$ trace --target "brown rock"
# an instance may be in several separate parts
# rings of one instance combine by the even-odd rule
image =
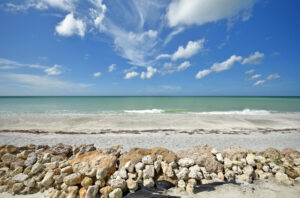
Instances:
[[[207,172],[211,173],[214,172],[216,173],[222,171],[223,169],[223,165],[219,162],[217,161],[215,157],[211,152],[211,150],[214,148],[207,146],[209,145],[200,145],[188,150],[185,150],[179,151],[176,153],[179,159],[180,158],[189,158],[194,160],[197,165],[201,166],[206,168]]]
[[[273,148],[267,148],[264,152],[264,156],[267,157],[268,157],[273,160],[280,157],[280,153],[277,149]]]
[[[292,159],[299,158],[300,158],[300,152],[290,148],[286,148],[282,150],[281,153],[282,157],[289,158],[294,158]]]
[[[56,155],[65,156],[63,157],[68,157],[72,155],[72,147],[70,145],[66,145],[61,143],[56,145],[55,145],[49,149],[48,150],[51,154]]]
[[[76,198],[77,197],[78,187],[79,186],[69,186],[68,189],[68,194],[67,198]]]
[[[79,191],[79,197],[81,198],[85,198],[86,197],[86,193],[87,191],[83,186]]]
[[[12,145],[6,145],[6,149],[5,147],[7,153],[13,153],[17,151],[17,147]]]
[[[70,161],[69,163],[72,165],[75,163],[88,163],[90,167],[90,168],[94,168],[107,171],[108,176],[112,175],[115,172],[116,168],[116,163],[117,159],[116,156],[108,155],[103,154],[97,151],[93,151],[86,153],[79,156]]]
[[[299,175],[295,170],[291,169],[285,169],[285,173],[291,178],[294,179],[298,177],[299,177]]]
[[[111,186],[106,186],[100,189],[100,191],[101,195],[108,196],[111,191],[112,193],[112,189]]]
[[[257,162],[256,167],[258,170],[262,170],[263,165],[261,163],[258,163]]]
[[[239,146],[231,146],[227,148],[226,148],[221,152],[223,157],[225,158],[229,158],[230,160],[234,160],[238,161],[243,158],[247,158],[245,157],[248,155],[246,154],[251,152],[250,150],[244,149]]]
[[[177,157],[174,152],[164,148],[157,147],[150,149],[138,148],[134,148],[129,151],[130,152],[126,152],[120,156],[120,168],[122,167],[129,161],[134,164],[138,163],[144,156],[151,155],[152,160],[155,161],[156,161],[157,158],[155,157],[158,155],[162,155],[164,160],[168,163],[173,162],[177,160]]]
[[[178,182],[177,179],[167,177],[167,176],[163,174],[164,175],[159,176],[157,179],[157,181],[167,181],[175,185],[176,186]]]
[[[71,174],[65,177],[63,180],[66,185],[70,186],[78,184],[80,184],[83,179],[83,176],[79,173],[74,173],[72,174]]]

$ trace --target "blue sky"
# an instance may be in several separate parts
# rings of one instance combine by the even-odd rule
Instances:
[[[300,11],[300,2],[295,0],[278,1],[274,0],[170,0],[113,0],[3,0],[0,4],[0,95],[213,95],[239,95],[243,96],[268,95],[300,95]]]

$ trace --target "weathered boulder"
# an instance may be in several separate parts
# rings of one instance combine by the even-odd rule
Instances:
[[[61,143],[56,145],[55,145],[50,148],[49,151],[51,154],[55,155],[59,155],[64,157],[68,157],[72,155],[72,146],[68,145],[66,145]]]
[[[136,164],[141,161],[144,156],[150,155],[153,161],[155,161],[157,160],[157,156],[163,156],[163,160],[164,160],[168,163],[178,160],[174,152],[164,148],[156,147],[151,149],[135,148],[132,149],[128,152],[123,153],[120,158],[120,167],[122,167],[129,161],[131,161],[131,163]]]
[[[23,173],[20,173],[16,175],[11,179],[14,181],[18,183],[18,182],[21,183],[25,181],[28,177],[29,176]]]
[[[247,153],[251,152],[249,151],[251,150],[244,149],[239,146],[238,146],[234,145],[236,146],[231,146],[227,148],[226,148],[221,152],[223,157],[225,158],[229,158],[231,160],[235,160],[237,161],[241,159],[246,157]]]
[[[116,188],[118,189],[114,189],[110,194],[109,192],[109,198],[122,198],[123,194],[121,189],[120,188]]]
[[[280,157],[280,153],[277,149],[273,148],[268,148],[264,151],[263,155],[266,157],[268,157],[273,160],[278,158]]]
[[[85,163],[89,164],[90,168],[94,168],[100,170],[104,170],[107,172],[107,176],[109,176],[113,174],[115,172],[116,168],[116,163],[117,159],[116,156],[103,154],[97,151],[93,151],[80,155],[69,162],[72,165],[76,163]]]
[[[298,175],[300,174],[296,173],[298,172],[292,169],[287,169],[289,168],[285,169],[285,172],[290,178],[295,179],[300,176]]]
[[[186,180],[188,178],[189,170],[188,168],[184,167],[185,168],[181,168],[176,175],[179,180]]]
[[[193,159],[187,158],[181,158],[183,159],[179,159],[178,164],[182,167],[187,167],[187,168],[192,166],[196,163],[195,162]]]

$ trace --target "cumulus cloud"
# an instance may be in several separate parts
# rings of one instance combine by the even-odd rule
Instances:
[[[200,50],[204,48],[205,39],[200,39],[202,40],[194,41],[189,41],[186,46],[185,49],[183,46],[179,46],[176,52],[172,55],[171,59],[174,61],[176,61],[178,59],[184,58],[186,59],[191,57],[197,54],[199,51]]]
[[[177,71],[183,71],[190,67],[191,65],[189,61],[184,61],[184,62],[180,64],[177,68]]]
[[[116,64],[111,64],[108,68],[108,70],[109,72],[113,72],[116,68]]]
[[[141,79],[150,79],[154,76],[157,71],[157,69],[150,66],[147,67],[147,72],[142,72],[141,75]]]
[[[48,75],[59,75],[63,72],[60,70],[62,67],[61,65],[56,65],[58,64],[54,65],[53,67],[48,68],[44,70]]]
[[[244,59],[242,62],[242,64],[250,64],[255,65],[260,64],[262,59],[264,58],[264,54],[257,51],[256,52],[252,54],[251,53],[249,57],[245,58]]]
[[[245,74],[251,74],[256,70],[252,69],[247,71],[246,70]]]
[[[139,75],[140,74],[134,71],[126,73],[125,77],[123,78],[126,79],[130,79],[135,77]]]
[[[96,78],[101,76],[102,75],[101,72],[97,72],[92,75]]]
[[[280,78],[280,75],[276,73],[268,75],[266,79],[264,80],[260,80],[254,83],[253,85],[255,86],[263,84],[266,82],[271,80]]]
[[[225,70],[229,70],[232,66],[233,67],[236,62],[241,62],[242,58],[241,56],[233,55],[230,58],[224,61],[219,63],[219,62],[213,64],[210,68],[211,69],[207,69],[200,71],[196,74],[196,78],[199,79],[203,78],[204,77],[213,72],[220,72]]]
[[[177,65],[171,62],[168,62],[164,63],[162,68],[159,72],[164,75],[165,74],[171,74],[175,72],[179,72],[183,71],[187,69],[191,66],[191,63],[189,61],[185,61],[181,63],[182,64]]]
[[[69,13],[69,14],[65,16],[65,17],[56,27],[56,31],[59,35],[68,37],[66,36],[78,35],[81,37],[85,37],[86,25],[81,19],[75,19],[73,13]]]
[[[196,75],[195,77],[198,79],[200,79],[210,74],[212,71],[208,69],[204,69],[206,70],[199,71]]]
[[[167,12],[168,25],[172,27],[180,25],[202,25],[206,23],[213,22],[223,19],[227,19],[229,20],[241,16],[242,20],[246,20],[250,18],[252,8],[256,1],[257,0],[228,0],[224,1],[216,0],[175,0],[177,1],[172,1],[169,5]]]
[[[105,16],[105,15],[107,8],[105,4],[104,5],[102,0],[90,0],[90,1],[94,6],[94,8],[90,8],[89,11],[89,12],[94,24],[94,26],[100,30],[102,30],[103,29],[102,22]]]

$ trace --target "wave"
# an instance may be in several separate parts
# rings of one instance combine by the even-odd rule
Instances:
[[[164,113],[165,111],[166,110],[158,109],[148,109],[144,110],[124,110],[125,113],[133,113],[144,114],[159,113]]]
[[[217,115],[267,115],[271,114],[271,112],[266,110],[257,110],[245,109],[241,111],[219,111],[203,112],[193,112],[193,114],[200,114]]]

